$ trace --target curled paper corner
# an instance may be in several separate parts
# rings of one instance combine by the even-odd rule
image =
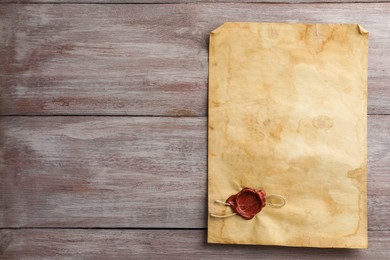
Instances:
[[[358,24],[357,23],[358,30],[360,34],[368,34],[368,31],[363,28],[363,27]]]
[[[248,24],[248,22],[240,22],[228,21],[230,22],[225,22],[218,27],[212,31],[211,30],[211,34],[216,34],[221,33],[219,32],[226,28],[227,26],[228,30],[230,28],[237,27],[241,27],[242,24]]]
[[[222,30],[223,27],[229,23],[231,22],[225,22],[218,27],[212,31],[211,30],[211,34],[216,34],[221,30]]]

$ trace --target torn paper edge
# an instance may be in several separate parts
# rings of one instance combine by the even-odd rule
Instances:
[[[234,22],[224,22],[224,23],[212,31],[211,30],[211,34],[215,34],[219,32],[225,25],[231,23],[236,23]],[[360,25],[358,24],[356,24],[357,28],[358,28],[358,32],[363,35],[366,34],[370,33]],[[301,23],[304,24],[311,24],[309,23]],[[314,24],[312,25],[316,25],[318,24]],[[243,23],[245,23],[244,21]]]

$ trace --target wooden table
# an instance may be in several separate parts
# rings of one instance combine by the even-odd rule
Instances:
[[[315,0],[302,0],[300,4],[283,3],[291,0],[247,1],[256,3],[228,3],[244,1],[141,0],[0,0],[0,258],[25,259],[59,258],[80,259],[138,259],[164,257],[168,259],[255,259],[390,259],[390,70],[390,3],[329,0],[336,3],[319,3]],[[208,245],[206,241],[207,191],[207,111],[208,33],[226,21],[300,22],[321,23],[359,23],[370,32],[368,120],[369,140],[369,250],[295,248],[254,246]]]

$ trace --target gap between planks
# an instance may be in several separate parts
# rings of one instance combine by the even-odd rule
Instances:
[[[216,4],[230,4],[234,3],[245,4],[293,4],[297,5],[308,4],[358,4],[381,3],[386,3],[390,2],[390,0],[244,0],[240,1],[236,0],[126,0],[68,0],[60,0],[56,1],[50,0],[0,0],[0,4],[136,4],[134,5],[141,4],[145,5],[166,4],[205,4],[209,3]]]
[[[44,115],[40,115],[36,114],[30,115],[25,115],[21,114],[23,115],[0,115],[0,118],[15,117],[43,117],[41,118],[48,117],[84,117],[86,118],[91,117],[89,118],[97,117],[118,118],[178,118],[208,118],[208,116],[196,115],[191,116],[169,115],[134,115],[112,114],[107,115],[103,114],[91,114],[93,115],[85,114],[64,114]],[[367,116],[390,116],[390,114],[367,114]]]
[[[216,4],[235,4],[233,3],[242,4],[291,4],[295,5],[310,4],[357,4],[386,3],[390,2],[390,0],[300,0],[296,1],[292,0],[244,0],[242,1],[234,0],[181,0],[152,0],[148,1],[146,0],[142,1],[132,0],[85,0],[87,1],[81,0],[60,0],[56,1],[48,0],[49,1],[43,0],[0,0],[0,4],[65,4],[132,4],[153,5],[157,4],[161,5],[166,4],[205,4],[209,3]]]
[[[69,226],[71,227],[0,227],[0,230],[207,230],[207,228],[179,228],[171,227],[167,228],[163,227],[73,227]],[[385,230],[379,230],[381,231],[387,231]]]

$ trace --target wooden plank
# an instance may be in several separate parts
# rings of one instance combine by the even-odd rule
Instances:
[[[390,4],[365,4],[221,4],[141,5],[0,5],[0,83],[0,114],[6,115],[17,114],[51,115],[56,114],[109,115],[157,115],[180,116],[203,116],[207,114],[208,36],[210,31],[227,21],[298,22],[323,23],[359,23],[370,32],[369,69],[369,91],[368,110],[370,114],[390,114],[390,73],[386,73],[390,65],[390,56],[385,54],[390,52]]]
[[[157,117],[152,118],[106,117],[12,117],[0,117],[0,227],[119,227],[206,228],[207,202],[207,118],[179,118]],[[388,172],[390,165],[390,136],[387,131],[390,127],[390,116],[369,116],[369,175],[368,179],[369,201],[369,230],[390,230],[390,176]]]
[[[289,3],[293,4],[310,3],[372,3],[389,2],[389,0],[240,0],[242,1],[236,0],[0,0],[0,4],[3,3],[55,3],[53,4],[60,3],[111,3],[109,4],[118,3],[143,4],[155,4],[168,3],[173,4],[177,3],[181,4],[196,3]]]
[[[388,246],[390,242],[390,231],[375,231],[369,232],[369,249],[358,250],[342,249],[299,248],[285,247],[229,245],[216,245],[206,244],[206,230],[65,230],[42,230],[38,229],[30,230],[1,230],[0,253],[2,258],[23,259],[156,259],[160,257],[172,259],[226,259],[314,259],[382,259],[389,259]]]
[[[28,226],[123,227],[204,227],[206,196],[206,166],[207,162],[205,118],[185,118],[180,120],[172,118],[161,118],[53,117],[9,117],[0,119],[0,124],[2,129],[0,190],[1,194],[0,227]]]

